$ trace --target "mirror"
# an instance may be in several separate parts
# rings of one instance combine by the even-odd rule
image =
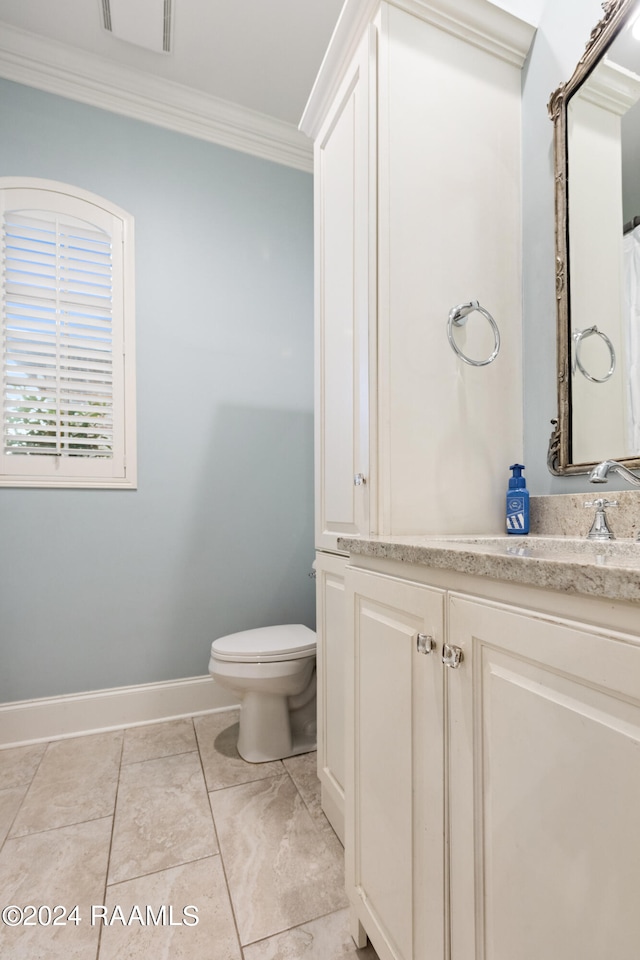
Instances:
[[[610,0],[603,4],[604,16],[594,29],[571,79],[553,92],[548,109],[554,124],[555,175],[558,416],[549,446],[548,466],[555,475],[587,473],[596,462],[615,458],[632,469],[640,467],[640,0]]]

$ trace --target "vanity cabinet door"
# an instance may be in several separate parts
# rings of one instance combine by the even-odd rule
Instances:
[[[348,629],[346,867],[347,890],[351,900],[354,937],[362,944],[363,927],[382,960],[428,960],[443,957],[445,920],[443,809],[443,670],[441,661],[444,603],[444,592],[421,585],[347,569],[347,610],[352,621]],[[429,653],[427,636],[433,638],[433,649]]]
[[[318,724],[317,747],[318,775],[321,785],[322,808],[339,837],[344,844],[344,813],[346,681],[345,676],[346,658],[345,557],[319,552],[316,559],[317,631],[317,716]]]
[[[370,413],[369,394],[369,367],[373,349],[369,332],[375,328],[375,173],[375,44],[375,32],[372,26],[365,36],[322,127],[314,146],[316,321],[315,358],[316,366],[316,547],[336,551],[337,535],[359,536],[369,533],[369,507],[371,484],[369,450]]]
[[[640,638],[452,595],[449,601],[449,639],[463,650],[463,661],[457,669],[447,669],[449,721],[451,960],[637,960],[640,947],[640,668]]]

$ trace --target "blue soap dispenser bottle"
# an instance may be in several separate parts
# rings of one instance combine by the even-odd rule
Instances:
[[[512,472],[512,476],[509,480],[509,487],[506,498],[506,530],[508,534],[524,535],[529,533],[529,493],[526,487],[526,482],[522,474],[524,466],[520,464],[513,464],[509,468]]]

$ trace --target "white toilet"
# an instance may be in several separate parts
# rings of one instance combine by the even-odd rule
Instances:
[[[219,684],[235,692],[241,700],[240,727],[237,749],[241,757],[250,762],[272,761],[316,749],[316,633],[302,624],[288,624],[248,630],[219,638],[212,642],[209,672]]]

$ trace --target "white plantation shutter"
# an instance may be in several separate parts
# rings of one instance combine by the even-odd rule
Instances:
[[[113,397],[112,274],[111,237],[105,233],[76,226],[58,216],[32,216],[10,211],[4,217],[3,242],[5,269],[3,290],[4,324],[4,444],[5,454],[113,457]]]
[[[124,340],[127,298],[123,242],[126,227],[121,211],[79,190],[77,195],[39,187],[3,187],[0,179],[2,262],[2,471],[5,483],[36,482],[51,485],[132,485],[131,445],[133,396],[125,396],[127,384],[132,394],[131,356],[125,357],[125,342],[132,347],[131,335]],[[128,376],[124,365],[129,358]]]

